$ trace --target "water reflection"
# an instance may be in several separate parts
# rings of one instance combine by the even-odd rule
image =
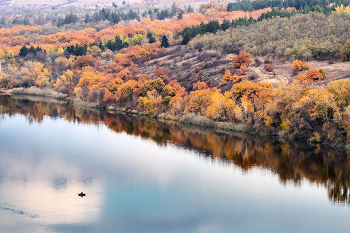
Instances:
[[[49,156],[46,158],[42,158],[36,163],[22,156],[14,157],[4,156],[3,150],[0,148],[0,169],[3,174],[0,178],[0,212],[3,211],[5,215],[0,214],[2,222],[7,218],[14,224],[23,223],[23,217],[33,219],[40,218],[41,223],[70,223],[75,222],[79,223],[90,222],[94,222],[99,216],[99,208],[96,208],[101,205],[101,199],[99,195],[91,195],[90,199],[77,200],[77,190],[84,190],[90,193],[97,193],[103,188],[102,181],[97,177],[90,182],[86,182],[84,170],[60,159]],[[18,218],[13,218],[14,214]]]
[[[76,122],[86,124],[104,125],[115,132],[119,133],[123,132],[128,134],[155,141],[160,146],[174,145],[198,151],[203,155],[227,163],[232,163],[246,172],[256,167],[269,170],[278,175],[280,181],[283,185],[288,182],[298,185],[305,179],[312,183],[325,187],[328,191],[329,200],[334,203],[350,203],[349,195],[350,181],[349,175],[350,171],[349,157],[345,152],[333,150],[320,146],[312,146],[303,144],[282,142],[274,139],[258,139],[249,137],[245,135],[230,134],[222,132],[216,132],[209,130],[203,130],[193,127],[185,127],[173,122],[162,122],[154,119],[144,118],[98,111],[93,111],[75,107],[68,103],[52,100],[48,101],[38,98],[0,96],[1,115],[12,116],[19,114],[26,116],[29,122],[43,122],[45,115],[54,118],[63,118],[70,122]],[[58,192],[62,192],[63,196],[71,192],[70,188],[78,189],[87,184],[94,186],[93,189],[101,186],[101,184],[91,184],[92,180],[88,178],[80,178],[78,170],[72,167],[66,171],[76,171],[76,174],[54,174],[50,181],[51,186]],[[26,171],[20,167],[18,173],[14,172],[13,176],[18,176],[18,182],[22,182],[25,189],[25,180],[21,180],[21,171]],[[16,195],[16,191],[11,192],[2,190],[2,195]],[[52,167],[47,169],[53,175],[56,168]],[[100,200],[91,200],[97,204]],[[82,205],[81,213],[85,211]],[[30,180],[30,175],[25,177]],[[69,207],[65,211],[70,212]],[[47,200],[48,203],[54,200]]]

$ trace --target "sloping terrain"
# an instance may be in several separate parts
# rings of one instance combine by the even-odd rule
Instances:
[[[244,75],[246,80],[257,82],[268,82],[272,83],[276,86],[280,84],[287,84],[293,81],[295,75],[291,68],[293,63],[290,61],[275,60],[265,57],[255,57],[254,61],[248,68],[247,72],[240,74],[239,70],[233,68],[232,59],[236,54],[223,54],[222,52],[214,50],[205,50],[200,52],[197,50],[190,50],[180,46],[169,47],[166,52],[162,54],[157,58],[140,65],[142,74],[154,74],[155,68],[159,67],[166,68],[168,76],[170,80],[176,80],[189,91],[191,91],[195,82],[202,81],[206,82],[208,87],[215,87],[219,85],[226,70],[230,70],[231,74]],[[346,78],[350,78],[350,62],[339,62],[332,64],[326,61],[310,61],[311,69],[318,69],[322,68],[327,74],[327,80],[318,83],[323,86],[332,80],[337,80]],[[274,72],[269,72],[265,71],[265,66],[269,64],[275,67]],[[227,90],[233,85],[229,83],[227,86],[222,87],[223,90]],[[305,71],[299,73],[302,74],[307,72]]]

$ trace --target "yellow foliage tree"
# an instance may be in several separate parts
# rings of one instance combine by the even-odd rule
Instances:
[[[292,68],[292,70],[299,71],[309,70],[311,67],[311,65],[307,63],[297,60],[296,59],[293,63]]]
[[[96,57],[101,55],[102,51],[98,46],[91,46],[93,47],[88,47],[86,53],[88,54],[86,55],[91,55],[92,57]]]

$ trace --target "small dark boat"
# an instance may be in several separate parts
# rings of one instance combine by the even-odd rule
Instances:
[[[82,192],[77,195],[81,197],[83,197],[87,195],[85,194]]]

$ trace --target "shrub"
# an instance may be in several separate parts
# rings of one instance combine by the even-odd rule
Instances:
[[[322,74],[321,75],[320,70],[316,69],[312,69],[314,70],[309,70],[306,75],[308,80],[311,80],[317,82],[315,81],[319,81],[323,79],[324,78]]]
[[[325,72],[321,69],[313,69],[307,72],[306,75],[302,74],[297,75],[296,74],[295,79],[302,81],[304,83],[311,81],[316,82],[322,80],[326,77],[325,74]],[[323,74],[321,73],[322,72],[323,72]],[[320,71],[321,70],[321,72]]]
[[[320,67],[319,72],[323,77],[323,79],[326,79],[327,78],[326,73],[323,69],[321,69]]]
[[[273,72],[275,67],[272,65],[268,65],[266,66],[265,67],[265,71],[269,72]]]
[[[251,62],[252,64],[251,54],[247,53],[243,51],[244,52],[240,52],[239,55],[235,56],[232,60],[232,63],[235,68],[241,68],[242,65],[245,65],[247,68]]]
[[[309,70],[311,67],[311,65],[307,63],[297,60],[296,59],[293,63],[292,70],[295,71],[300,71]]]
[[[252,81],[259,78],[259,76],[258,75],[254,73],[254,74],[249,75],[248,78],[249,81]]]
[[[168,106],[170,102],[171,98],[171,96],[165,96],[163,99],[162,104]]]
[[[269,58],[268,58],[264,60],[264,63],[267,64],[271,64],[272,62],[273,61]]]
[[[240,73],[242,74],[246,72],[247,71],[247,67],[246,64],[243,64],[240,68]]]
[[[193,90],[202,90],[207,88],[207,84],[204,82],[199,81],[193,84]]]
[[[262,63],[262,62],[259,58],[255,58],[254,60],[255,64],[256,67],[260,66]]]

